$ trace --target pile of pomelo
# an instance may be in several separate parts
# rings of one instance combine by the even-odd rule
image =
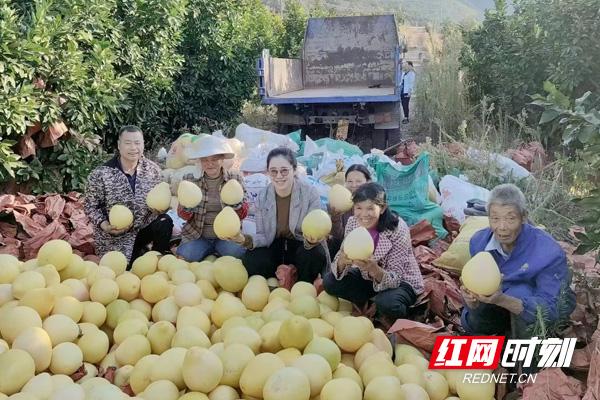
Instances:
[[[494,384],[472,385],[462,383],[462,372],[439,372],[428,370],[428,362],[417,349],[399,344],[394,353],[388,338],[366,318],[350,316],[351,304],[322,292],[318,295],[313,285],[299,281],[290,291],[276,287],[276,282],[257,276],[249,277],[240,261],[231,257],[209,258],[201,262],[188,263],[169,255],[163,256],[150,252],[135,260],[131,271],[126,271],[126,258],[120,252],[109,252],[98,264],[80,259],[66,242],[54,239],[43,246],[35,259],[22,262],[11,256],[0,254],[0,398],[51,400],[110,400],[134,397],[149,400],[224,400],[247,399],[283,400],[445,400],[492,400],[494,395]]]

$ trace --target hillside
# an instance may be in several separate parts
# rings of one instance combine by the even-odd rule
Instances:
[[[494,7],[494,0],[300,0],[301,3],[308,7],[313,7],[317,4],[323,7],[335,10],[339,14],[369,14],[392,13],[403,15],[407,22],[413,24],[422,24],[430,22],[443,22],[447,21],[458,22],[473,20],[481,20],[486,9]],[[263,0],[263,2],[278,12],[285,0]]]

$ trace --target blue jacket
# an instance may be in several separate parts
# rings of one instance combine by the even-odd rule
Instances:
[[[546,232],[529,224],[524,224],[510,256],[506,259],[495,250],[490,251],[498,265],[503,277],[502,291],[506,294],[522,300],[524,309],[520,317],[527,325],[535,322],[537,311],[537,306],[541,305],[545,310],[549,321],[555,321],[562,318],[568,317],[575,307],[575,295],[569,286],[570,282],[570,274],[567,264],[566,254],[555,240]],[[493,234],[490,228],[486,228],[475,233],[470,242],[470,251],[471,255],[484,251]],[[567,301],[563,310],[559,310],[557,299],[563,285],[566,291]]]

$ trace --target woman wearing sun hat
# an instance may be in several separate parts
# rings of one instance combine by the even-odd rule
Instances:
[[[203,195],[201,203],[193,209],[178,208],[178,215],[186,221],[182,229],[182,243],[178,248],[176,254],[188,261],[200,261],[210,254],[217,253],[222,256],[231,256],[239,258],[246,252],[244,247],[231,241],[218,239],[212,226],[216,216],[226,205],[222,204],[220,197],[220,190],[227,181],[235,178],[244,188],[242,177],[236,172],[224,168],[223,164],[224,160],[234,158],[234,153],[227,142],[220,138],[211,135],[201,138],[190,145],[186,152],[189,160],[195,160],[202,172],[201,178],[194,182],[202,189]],[[233,208],[242,220],[246,217],[248,210],[248,204],[245,197],[242,202],[236,205],[227,205]]]

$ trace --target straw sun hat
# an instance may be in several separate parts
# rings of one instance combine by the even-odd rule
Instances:
[[[232,159],[235,155],[233,151],[225,139],[222,139],[211,135],[207,135],[188,145],[186,152],[187,159],[194,159],[210,157],[216,155],[223,155],[225,159]]]

